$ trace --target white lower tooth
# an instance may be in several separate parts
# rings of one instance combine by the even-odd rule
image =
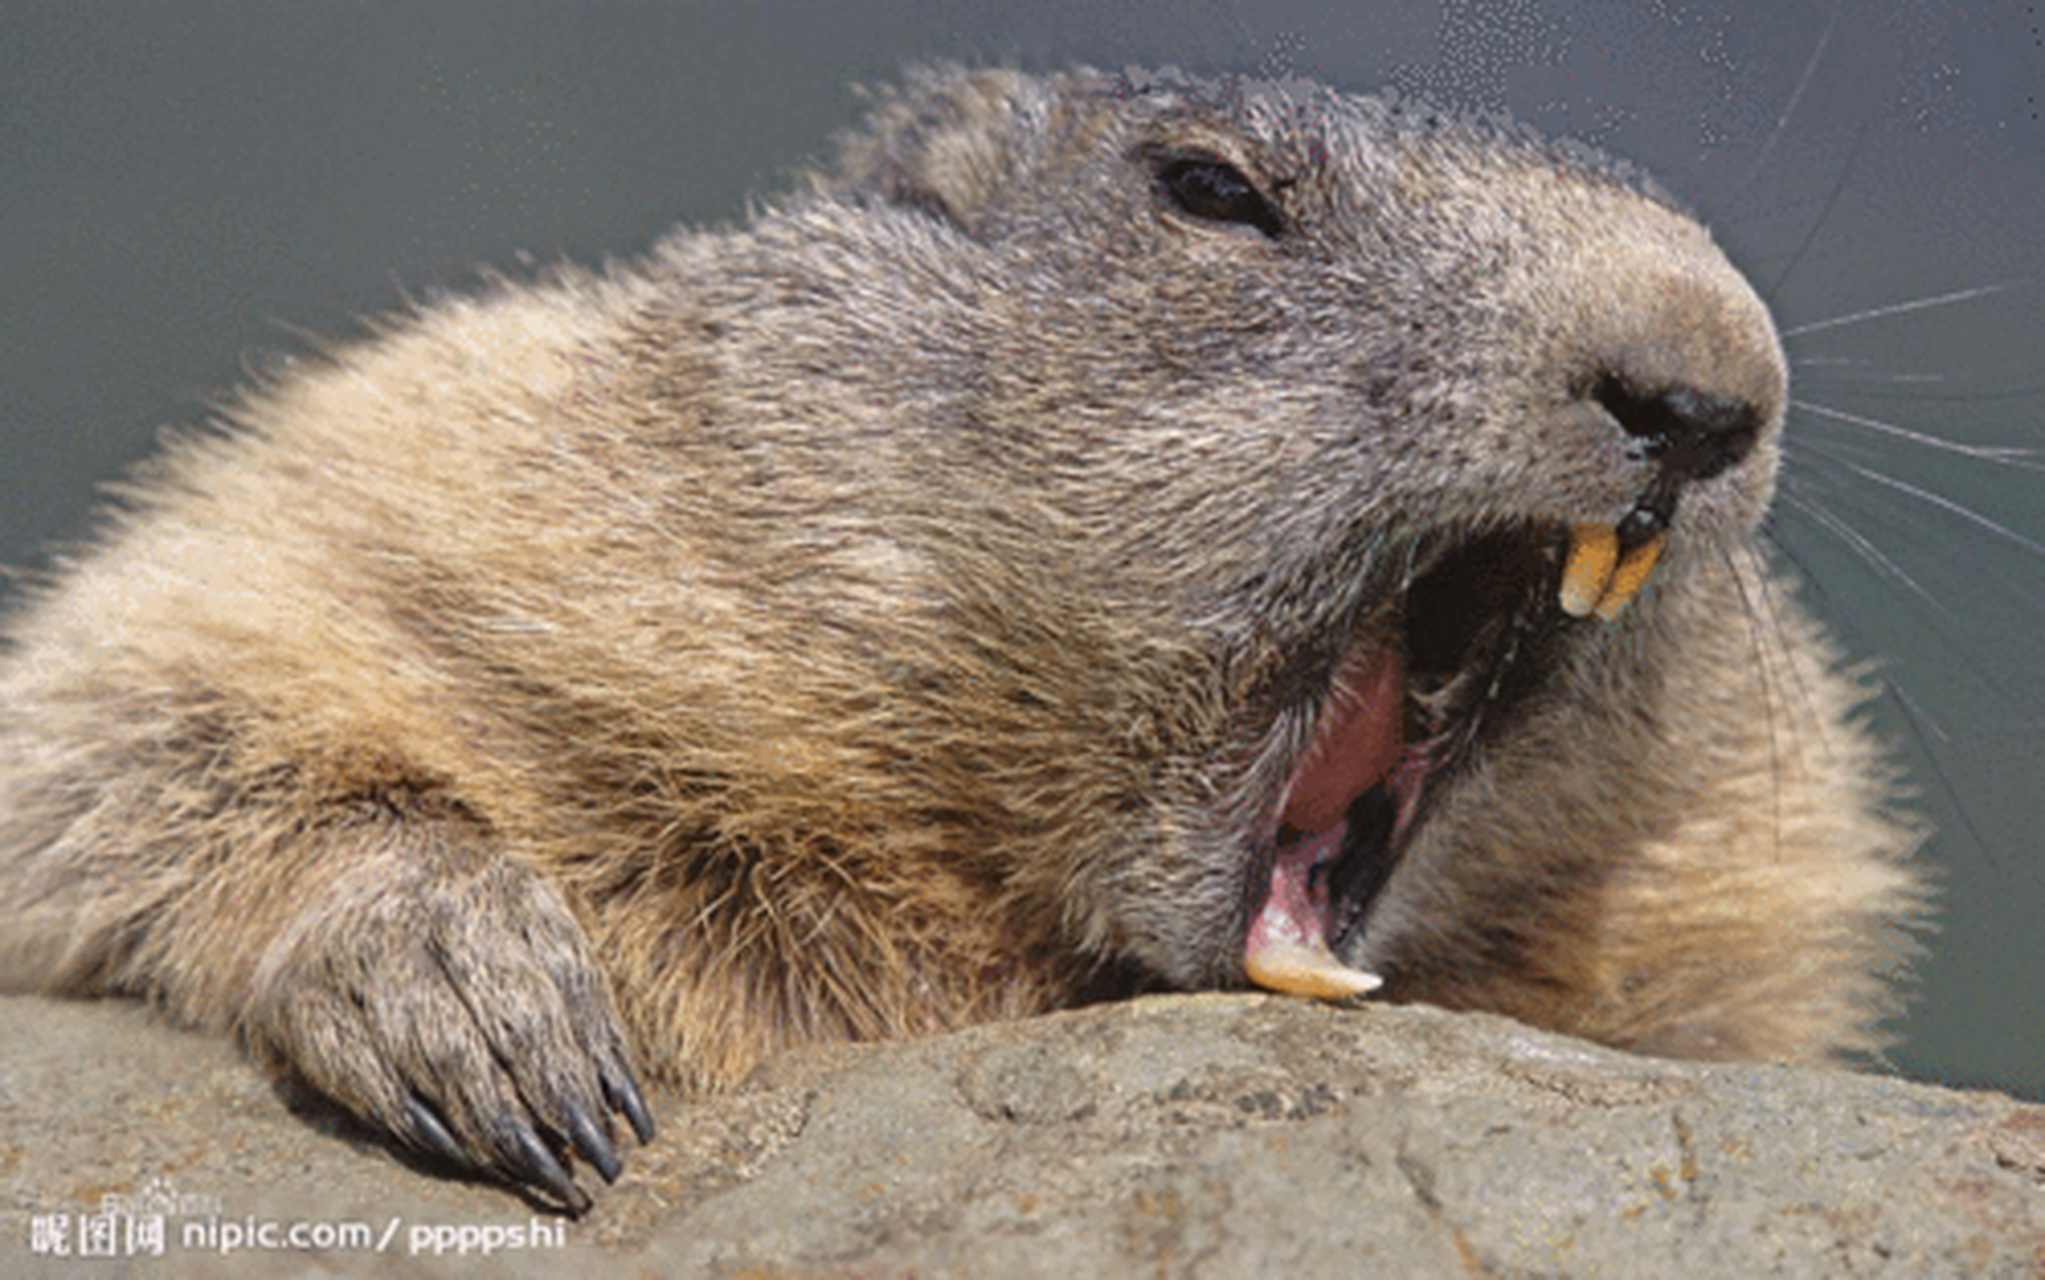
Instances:
[[[1335,999],[1365,994],[1378,988],[1384,982],[1381,977],[1343,965],[1323,943],[1290,944],[1265,947],[1247,961],[1247,975],[1254,984],[1282,993],[1322,999]]]

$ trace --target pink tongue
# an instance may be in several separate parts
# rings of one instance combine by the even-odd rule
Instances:
[[[1356,983],[1359,978],[1374,986],[1375,980],[1345,969],[1331,954],[1326,939],[1332,916],[1325,883],[1313,875],[1315,867],[1340,855],[1346,834],[1344,815],[1355,799],[1390,773],[1402,755],[1403,664],[1395,647],[1359,647],[1345,660],[1341,688],[1325,714],[1318,736],[1290,789],[1280,823],[1297,837],[1279,848],[1265,900],[1251,922],[1245,941],[1245,967],[1254,982],[1299,995],[1331,996],[1369,989]]]
[[[1339,822],[1355,799],[1383,779],[1398,761],[1402,751],[1403,664],[1395,646],[1360,647],[1345,658],[1341,687],[1324,716],[1317,738],[1293,783],[1281,822],[1307,835],[1319,834]]]
[[[1298,841],[1282,850],[1275,861],[1267,899],[1250,927],[1245,958],[1253,961],[1261,951],[1271,947],[1324,948],[1329,909],[1325,884],[1315,884],[1312,873],[1316,866],[1339,855],[1345,833],[1340,829]]]

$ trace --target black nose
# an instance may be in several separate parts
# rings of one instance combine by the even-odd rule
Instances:
[[[1627,433],[1644,441],[1650,458],[1659,462],[1661,471],[1681,483],[1705,481],[1736,465],[1751,453],[1761,434],[1764,418],[1761,408],[1746,401],[1717,396],[1680,383],[1641,393],[1616,376],[1608,375],[1597,384],[1593,398],[1614,417]]]
[[[1766,418],[1762,408],[1750,402],[1711,394],[1681,383],[1643,392],[1632,387],[1616,375],[1607,375],[1598,382],[1591,397],[1630,435],[1643,441],[1647,456],[1658,464],[1656,479],[1633,511],[1619,525],[1621,543],[1631,547],[1665,529],[1684,486],[1713,478],[1744,460],[1757,444]]]

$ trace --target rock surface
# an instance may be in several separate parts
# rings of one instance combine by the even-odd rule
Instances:
[[[0,1274],[392,1274],[634,1272],[650,1275],[1323,1276],[2045,1276],[2045,1107],[1874,1077],[1762,1067],[1668,1063],[1619,1054],[1494,1018],[1377,1005],[1351,1010],[1245,995],[1156,998],[906,1044],[836,1048],[774,1062],[742,1094],[703,1103],[656,1099],[662,1133],[581,1221],[554,1216],[492,1186],[451,1180],[410,1167],[331,1116],[293,1107],[225,1042],[175,1031],[133,1006],[0,1000],[0,1176],[6,1181]],[[148,1254],[153,1215],[162,1214],[161,1257]],[[119,1263],[78,1256],[105,1246]]]

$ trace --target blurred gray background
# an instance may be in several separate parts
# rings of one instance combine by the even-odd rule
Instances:
[[[851,84],[886,81],[905,61],[943,57],[1045,68],[1076,61],[1318,75],[1350,89],[1395,85],[1582,137],[1644,163],[1708,222],[1776,307],[1798,372],[1791,463],[1772,534],[1855,656],[1881,659],[1892,694],[1880,709],[1933,816],[1947,899],[1896,1063],[1910,1075],[2045,1098],[2045,481],[2045,21],[2037,4],[1529,1],[1513,3],[968,3],[455,5],[8,2],[0,25],[0,563],[34,567],[89,529],[95,489],[268,361],[414,297],[474,283],[477,268],[634,255],[671,223],[733,221],[858,113]]]

